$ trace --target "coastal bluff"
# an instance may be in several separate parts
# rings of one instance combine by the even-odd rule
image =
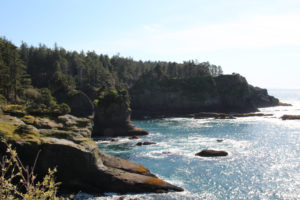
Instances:
[[[131,98],[131,106],[133,111],[132,116],[135,119],[142,119],[145,117],[164,117],[183,116],[189,114],[202,112],[235,113],[241,113],[256,112],[261,107],[266,107],[279,105],[279,100],[276,98],[268,94],[267,90],[256,87],[250,85],[244,77],[238,74],[222,75],[215,77],[205,74],[200,76],[181,78],[171,78],[162,74],[152,75],[156,73],[155,71],[147,74],[137,81],[137,82],[129,91]]]

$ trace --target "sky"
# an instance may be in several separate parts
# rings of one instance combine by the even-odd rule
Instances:
[[[118,54],[124,57],[131,57],[136,60],[169,61],[183,62],[189,60],[196,60],[221,66],[225,74],[238,73],[246,77],[249,83],[256,86],[267,88],[300,88],[300,0],[125,0],[0,0],[0,36],[5,37],[18,46],[24,41],[29,45],[37,46],[41,43],[53,48],[56,42],[59,46],[71,51],[93,51],[111,56]]]

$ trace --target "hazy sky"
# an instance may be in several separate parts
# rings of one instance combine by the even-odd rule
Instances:
[[[68,50],[94,50],[98,53],[113,55],[118,53],[122,56],[131,57],[137,60],[156,60],[181,62],[187,60],[209,61],[211,63],[222,66],[225,73],[237,72],[246,77],[249,83],[257,86],[271,88],[300,88],[300,0],[163,0],[44,0],[0,0],[0,36],[4,36],[9,40],[18,45],[23,41],[30,45],[38,46],[39,42],[53,48],[55,42]]]

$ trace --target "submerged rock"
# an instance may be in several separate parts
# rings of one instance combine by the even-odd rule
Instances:
[[[222,156],[226,156],[229,154],[225,151],[215,150],[211,150],[205,149],[195,154],[196,156],[207,157],[213,157]]]
[[[98,101],[96,108],[94,123],[94,127],[92,135],[94,137],[104,136],[107,137],[125,136],[142,135],[147,135],[148,133],[146,130],[138,128],[133,125],[130,120],[131,112],[128,92],[125,90],[118,91],[116,90],[108,90],[103,92]]]

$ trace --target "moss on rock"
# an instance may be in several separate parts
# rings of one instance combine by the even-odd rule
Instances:
[[[27,124],[33,125],[35,121],[35,117],[31,115],[26,115],[20,119]]]
[[[26,106],[22,105],[12,104],[8,104],[10,105],[6,105],[3,107],[3,111],[8,114],[15,116],[24,116],[26,113]]]

